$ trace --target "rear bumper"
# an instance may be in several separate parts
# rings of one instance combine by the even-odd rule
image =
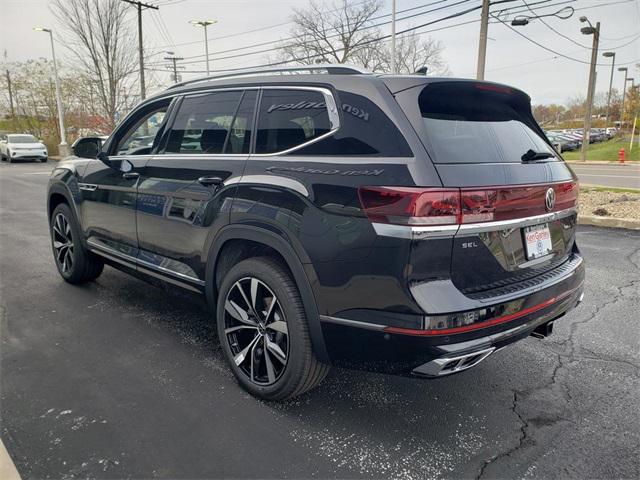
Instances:
[[[390,312],[372,312],[367,322],[362,311],[354,313],[346,312],[352,318],[321,317],[326,344],[332,362],[339,366],[396,374],[435,376],[464,370],[479,363],[495,351],[532,334],[538,327],[558,319],[579,304],[583,297],[584,265],[581,260],[575,267],[560,278],[541,285],[534,291],[528,291],[526,296],[509,300],[513,305],[507,304],[507,311],[514,312],[507,320],[493,323],[487,322],[471,330],[450,334],[426,335],[417,328],[407,328],[411,319],[400,314],[392,321]],[[464,358],[458,369],[453,368],[452,360]],[[438,368],[448,364],[452,371],[442,373]],[[505,302],[497,302],[484,306],[505,305]],[[403,323],[405,327],[389,327]],[[477,359],[465,357],[478,355]]]

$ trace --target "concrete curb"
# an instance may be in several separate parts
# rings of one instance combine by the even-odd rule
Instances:
[[[639,162],[635,161],[625,161],[625,163],[621,163],[617,161],[599,161],[589,160],[584,162],[577,160],[565,160],[565,163],[575,165],[600,165],[619,166],[623,167],[629,165],[636,165],[640,164]]]
[[[583,225],[589,225],[612,228],[619,228],[635,230],[640,230],[640,220],[636,220],[621,218],[617,218],[587,215],[578,215],[578,224]]]
[[[0,477],[4,480],[21,480],[21,478],[2,441],[0,439]]]

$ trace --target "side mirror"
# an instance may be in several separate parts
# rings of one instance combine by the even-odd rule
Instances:
[[[84,138],[79,140],[74,144],[73,149],[73,154],[78,157],[85,158],[94,159],[98,158],[101,146],[98,139],[92,138]]]

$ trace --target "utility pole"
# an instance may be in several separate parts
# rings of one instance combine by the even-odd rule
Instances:
[[[164,57],[165,60],[172,62],[172,66],[170,67],[173,71],[173,75],[174,83],[178,83],[178,75],[177,71],[178,69],[177,62],[183,60],[183,57],[180,57],[172,56],[170,57]]]
[[[397,74],[396,53],[396,0],[392,0],[392,15],[391,28],[392,32],[391,37],[391,74]]]
[[[477,80],[484,80],[486,55],[488,31],[489,10],[490,4],[490,0],[483,0],[481,15],[481,21],[477,68]]]
[[[615,52],[604,52],[603,55],[606,58],[612,58],[612,62],[610,78],[610,82],[607,100],[606,118],[605,123],[605,132],[608,127],[609,123],[610,111],[610,107],[612,88],[613,79],[615,66],[615,56],[616,56]]]
[[[6,48],[4,51],[4,59],[6,67],[6,78],[10,105],[10,109],[12,120],[14,117],[15,113],[14,109],[13,98],[11,78],[10,72],[8,66],[8,62],[7,57],[8,59]]]
[[[589,146],[591,123],[591,117],[595,85],[596,65],[597,59],[600,29],[600,22],[597,22],[595,27],[592,26],[589,21],[589,27],[582,27],[581,32],[586,35],[593,35],[592,50],[589,78],[586,110],[583,133],[583,141],[581,151],[581,160],[586,162],[587,150]],[[588,22],[587,17],[581,17],[580,20]]]
[[[8,90],[10,106],[11,117],[14,118],[15,114],[13,101],[12,86],[10,72],[8,68],[6,70],[6,78]]]
[[[626,97],[626,86],[628,78],[628,67],[621,67],[617,69],[619,70],[617,71],[624,71],[625,72],[625,76],[623,86],[623,93],[621,109],[620,118],[620,130],[622,130],[624,126],[625,101]]]
[[[139,1],[129,0],[121,0],[137,7],[138,23],[139,57],[140,79],[140,89],[141,101],[146,97],[145,88],[144,64],[143,45],[142,18],[142,12],[143,8],[149,9],[159,10],[160,7],[149,4],[143,3]]]

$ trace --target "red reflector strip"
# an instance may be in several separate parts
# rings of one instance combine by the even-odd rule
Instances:
[[[465,326],[450,328],[425,330],[409,329],[398,327],[387,327],[383,329],[384,332],[398,334],[414,336],[430,336],[447,335],[467,332],[480,329],[485,328],[517,319],[550,306],[571,295],[577,289],[573,289],[539,304],[524,309],[514,313],[474,324]]]

